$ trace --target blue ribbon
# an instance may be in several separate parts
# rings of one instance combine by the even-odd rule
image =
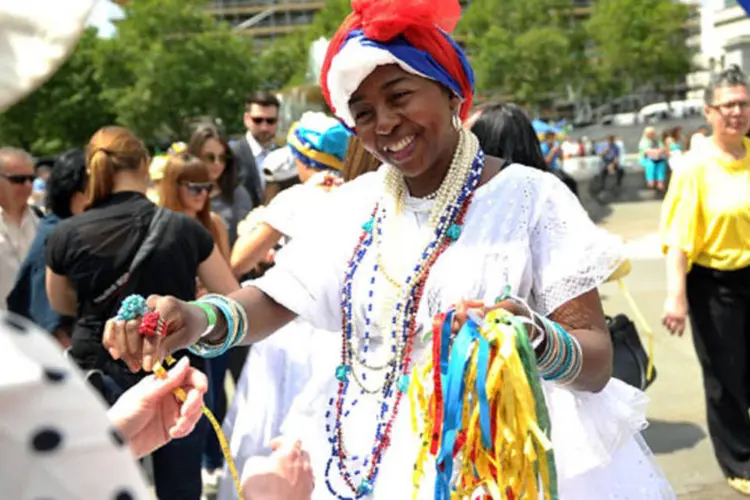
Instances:
[[[482,443],[485,448],[492,449],[491,422],[490,408],[486,388],[488,367],[489,363],[489,342],[483,337],[477,333],[478,344],[477,370],[475,384],[478,397],[479,409],[479,419],[481,431]]]
[[[450,483],[453,473],[453,450],[461,428],[464,402],[466,398],[465,376],[470,358],[469,354],[474,343],[478,341],[478,363],[476,388],[480,407],[480,421],[483,445],[488,448],[492,447],[490,411],[486,388],[486,382],[489,360],[489,342],[481,336],[478,325],[469,318],[463,326],[454,340],[447,365],[447,375],[443,384],[444,404],[444,415],[441,448],[438,454],[435,493],[435,499],[449,500],[451,491]],[[446,317],[442,331],[443,342],[447,331],[449,340],[453,315],[451,311]],[[441,373],[443,373],[444,361],[448,349],[444,347],[441,351]]]
[[[347,38],[347,42],[353,39],[358,39],[360,45],[374,47],[389,52],[397,59],[405,63],[417,72],[440,83],[462,98],[465,98],[464,92],[456,78],[437,62],[430,53],[416,48],[409,43],[404,36],[400,35],[385,43],[370,39],[365,37],[361,28],[350,32]],[[458,56],[465,74],[473,92],[475,83],[474,73],[466,54],[457,42],[451,38],[448,34],[440,32],[447,39]]]

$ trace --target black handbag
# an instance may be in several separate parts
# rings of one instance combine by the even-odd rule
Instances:
[[[613,371],[612,376],[628,384],[641,390],[645,390],[655,381],[657,368],[653,367],[649,376],[648,370],[650,358],[643,345],[635,324],[625,314],[619,314],[613,317],[606,317],[613,346]]]

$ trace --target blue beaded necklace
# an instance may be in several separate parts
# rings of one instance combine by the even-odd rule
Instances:
[[[330,398],[326,420],[335,415],[333,425],[327,423],[326,430],[330,437],[331,453],[325,472],[327,488],[333,497],[342,500],[354,500],[368,495],[372,492],[382,457],[390,442],[390,432],[396,417],[402,396],[409,386],[410,356],[416,329],[416,315],[422,291],[431,267],[445,248],[460,237],[462,220],[481,177],[484,165],[484,154],[478,150],[458,197],[446,206],[439,218],[432,237],[423,250],[419,260],[405,280],[405,293],[395,305],[390,324],[393,357],[381,366],[370,366],[365,358],[370,346],[370,331],[373,326],[370,317],[373,311],[374,286],[381,267],[377,258],[373,264],[365,308],[362,354],[357,353],[353,346],[355,331],[353,291],[354,278],[369,248],[382,239],[382,227],[387,215],[385,207],[379,201],[368,220],[363,226],[359,241],[348,264],[342,289],[341,302],[343,323],[342,362],[336,369],[336,377],[339,383],[337,396]],[[365,393],[380,394],[380,410],[377,415],[374,442],[371,452],[365,457],[349,456],[343,444],[343,421]],[[366,373],[359,381],[354,371],[354,363],[370,369],[387,369],[381,389],[369,391],[365,389]],[[334,465],[350,490],[346,495],[337,492],[331,481]],[[360,396],[349,398],[349,384],[354,380],[360,387]],[[345,461],[361,462],[360,468],[350,468]]]

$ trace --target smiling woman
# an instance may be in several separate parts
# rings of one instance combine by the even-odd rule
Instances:
[[[321,329],[340,332],[340,352],[320,347],[309,383],[293,405],[282,433],[301,438],[310,455],[316,484],[312,499],[366,499],[444,498],[435,490],[437,466],[415,467],[425,441],[411,426],[433,418],[406,395],[411,383],[431,394],[434,382],[421,376],[435,346],[429,336],[436,314],[455,309],[454,332],[472,315],[500,307],[531,322],[526,335],[537,340],[542,384],[551,415],[559,499],[617,498],[636,500],[675,498],[670,488],[656,468],[638,432],[645,423],[642,393],[610,378],[612,350],[597,289],[621,263],[621,246],[595,227],[571,192],[551,174],[515,164],[500,170],[501,160],[484,155],[475,136],[461,125],[472,103],[474,75],[465,55],[449,34],[457,22],[461,7],[456,0],[352,0],[353,11],[332,38],[321,73],[321,87],[331,109],[385,165],[345,185],[331,195],[331,213],[308,231],[293,240],[278,257],[276,266],[263,277],[223,300],[207,335],[208,316],[200,308],[166,297],[154,302],[154,307],[184,327],[169,333],[158,348],[164,352],[188,346],[207,356],[217,355],[239,342],[253,343],[268,336],[297,316]],[[107,338],[115,356],[137,363],[141,359],[137,350],[117,350],[124,325],[114,322]],[[248,331],[238,331],[237,322],[223,311],[243,310],[248,316]],[[470,493],[478,499],[512,484],[491,484]],[[472,456],[459,449],[457,468]]]

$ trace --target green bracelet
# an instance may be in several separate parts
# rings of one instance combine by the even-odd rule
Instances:
[[[213,307],[209,304],[204,302],[198,301],[193,301],[189,303],[198,307],[202,309],[206,315],[207,320],[209,329],[213,328],[217,322],[217,317],[216,312]]]

